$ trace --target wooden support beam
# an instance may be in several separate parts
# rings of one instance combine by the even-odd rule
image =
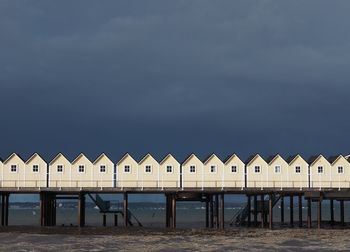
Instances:
[[[311,198],[308,198],[307,201],[308,208],[307,209],[307,224],[308,228],[311,228],[312,226],[312,217],[311,202]]]
[[[85,225],[85,193],[81,192],[79,193],[78,210],[78,226],[80,227],[84,227]]]
[[[172,194],[172,199],[171,197],[172,203],[172,228],[176,228],[176,194]]]
[[[299,227],[302,227],[303,222],[302,213],[302,196],[300,193],[298,196],[298,205],[299,211],[298,215],[299,219]]]
[[[6,193],[5,196],[5,203],[6,201],[5,210],[5,226],[8,226],[9,212],[9,198],[10,194],[8,193]]]
[[[220,229],[224,229],[224,193],[221,193],[220,196],[220,201],[219,199],[220,207],[219,205],[220,211],[220,215],[219,213],[220,219],[219,217],[220,221],[219,225]]]
[[[321,228],[322,216],[322,200],[323,199],[319,198],[318,203],[317,220],[319,230]]]
[[[264,221],[265,223],[265,209],[264,198],[264,194],[262,194],[261,197],[261,226],[263,229],[265,225]]]
[[[294,227],[294,210],[293,212],[294,208],[294,200],[293,202],[294,198],[294,195],[290,195],[290,226],[293,227]]]
[[[205,211],[206,211],[205,214],[205,222],[206,228],[209,228],[209,202],[207,201],[204,203],[206,204]]]
[[[257,195],[254,195],[254,203],[253,201],[254,206],[253,206],[254,208],[253,212],[254,218],[254,226],[257,226],[257,218],[258,214],[257,203]]]
[[[341,225],[345,225],[345,223],[344,218],[345,220],[344,216],[345,218],[344,213],[344,200],[340,200],[340,211]]]
[[[273,207],[272,203],[273,204],[272,200],[273,198],[273,194],[271,194],[273,193],[269,194],[269,214],[268,212],[269,216],[269,228],[272,229],[273,229]]]
[[[127,227],[128,225],[128,195],[129,194],[125,193],[122,195],[124,196],[123,201],[123,206],[124,222],[124,226]]]
[[[106,219],[106,215],[104,212],[103,217],[103,225],[105,228],[107,220]]]
[[[247,195],[247,202],[249,214],[248,213],[248,218],[247,223],[248,221],[248,227],[252,226],[251,225],[251,196],[249,195]]]
[[[165,194],[166,199],[166,203],[164,204],[166,204],[165,208],[166,212],[166,217],[165,215],[166,221],[166,228],[169,228],[170,226],[170,212],[169,195],[167,194]]]
[[[213,195],[210,195],[209,209],[210,215],[210,228],[214,228],[214,208]]]
[[[281,220],[281,224],[284,224],[284,196],[281,196],[280,203],[280,208],[281,212],[280,214]]]
[[[330,220],[332,227],[334,224],[334,200],[332,199],[330,199],[330,219],[332,220]]]
[[[4,226],[5,224],[5,196],[2,192],[1,197],[1,225]]]
[[[215,196],[215,228],[218,229],[219,227],[219,196],[217,193]]]
[[[114,226],[118,226],[118,215],[116,214],[114,214]]]

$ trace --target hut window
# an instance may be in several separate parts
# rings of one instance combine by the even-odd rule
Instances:
[[[275,173],[281,173],[281,166],[277,165],[276,167],[275,165]]]
[[[301,173],[301,167],[300,166],[296,166],[295,169],[295,173]]]
[[[166,168],[167,173],[172,173],[172,166],[170,165],[169,164]]]
[[[342,166],[338,166],[338,173],[341,174],[343,173],[343,167]]]
[[[63,171],[63,165],[57,165],[57,171],[58,173],[62,173]]]
[[[124,172],[126,173],[130,173],[131,172],[131,168],[130,165],[125,165],[124,168]]]
[[[147,173],[151,173],[151,166],[150,165],[146,165],[145,168],[145,172]]]
[[[319,174],[323,173],[323,166],[318,166],[318,172]]]
[[[260,166],[255,166],[255,170],[254,168],[255,173],[260,173],[261,169],[260,171]]]
[[[79,165],[78,170],[79,173],[84,173],[85,171],[85,166],[83,165]]]
[[[210,168],[210,172],[212,173],[216,173],[216,166],[214,165],[213,164]]]
[[[35,172],[39,172],[39,165],[33,165],[32,169],[34,173]]]
[[[233,173],[237,173],[237,166],[231,166],[231,172]]]
[[[106,171],[106,166],[104,165],[100,165],[100,173],[105,173]]]
[[[194,165],[191,165],[190,168],[190,173],[195,173],[196,171],[196,169]]]
[[[11,172],[17,172],[17,165],[11,165]]]

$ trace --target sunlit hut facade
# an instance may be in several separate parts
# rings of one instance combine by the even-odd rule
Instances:
[[[82,153],[81,153],[73,160],[72,165],[71,174],[72,172],[72,184],[73,186],[82,188],[83,187],[93,187],[97,184],[95,182],[94,184],[93,171],[93,165],[91,161]]]
[[[332,183],[331,182],[332,180],[331,165],[327,159],[322,155],[321,154],[319,155],[310,157],[308,160],[309,165],[310,169],[310,187],[315,188],[330,188]]]
[[[46,187],[47,185],[47,175],[48,171],[47,162],[37,153],[35,153],[26,161],[25,166],[25,186],[28,187]]]
[[[2,177],[2,187],[25,187],[25,163],[21,157],[15,153],[13,153],[3,162]]]
[[[269,181],[268,176],[269,175],[268,166],[267,162],[258,154],[256,154],[251,156],[246,160],[247,180],[247,187],[259,187],[261,188],[270,187],[272,183],[271,184],[267,181]]]
[[[290,156],[287,158],[287,162],[289,166],[289,185],[290,187],[299,188],[305,188],[309,187],[309,166],[307,162],[298,154]]]
[[[246,187],[245,186],[245,165],[243,161],[235,154],[233,154],[226,157],[223,162],[224,162],[224,172],[223,177],[224,175],[224,180],[223,187],[240,188]]]
[[[222,161],[215,154],[211,154],[203,161],[204,168],[203,173],[204,171],[204,187],[224,187],[224,165]]]
[[[115,182],[114,179],[114,165],[113,161],[111,161],[105,153],[103,153],[97,157],[93,163],[93,171],[92,169],[93,175],[92,173],[93,181],[93,187],[114,187]]]
[[[139,174],[139,183],[141,183],[141,188],[148,187],[160,187],[160,183],[159,182],[160,178],[159,167],[159,163],[154,159],[152,155],[148,153],[140,160],[138,164]]]
[[[271,156],[267,158],[266,163],[267,161],[269,169],[268,172],[268,187],[279,188],[283,189],[281,188],[291,187],[291,185],[289,177],[289,166],[287,162],[278,154]]]
[[[203,188],[204,186],[204,181],[203,164],[201,160],[194,154],[192,152],[182,163],[182,187],[185,188]]]
[[[348,160],[342,155],[335,155],[337,156],[332,156],[328,158],[329,163],[331,164],[331,172],[332,182],[331,187],[334,188],[350,188],[350,164]]]
[[[161,160],[159,164],[160,182],[160,186],[163,188],[169,188],[180,187],[180,163],[170,154],[168,154]]]
[[[52,160],[49,164],[49,187],[55,187],[59,188],[66,187],[75,187],[76,185],[72,183],[71,178],[71,164],[69,160],[61,153],[58,153]]]
[[[138,187],[140,186],[138,182],[139,175],[138,172],[138,164],[134,159],[129,153],[127,153],[118,161],[116,170],[117,172],[117,187],[122,187],[120,188],[129,187]]]

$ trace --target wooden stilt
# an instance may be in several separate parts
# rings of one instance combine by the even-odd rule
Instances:
[[[330,219],[331,222],[332,227],[334,224],[334,200],[332,199],[330,199],[330,218],[331,220]]]
[[[1,195],[1,225],[4,226],[5,224],[5,220],[4,222],[5,218],[5,197],[3,193]]]
[[[114,214],[114,226],[118,226],[118,215],[116,214]]]
[[[251,196],[249,195],[247,195],[247,202],[249,214],[248,212],[248,218],[247,223],[248,221],[248,227],[250,227],[251,223]]]
[[[176,196],[174,193],[172,196],[172,228],[176,228]]]
[[[302,227],[302,221],[303,223],[302,218],[302,196],[300,193],[298,196],[298,203],[299,211],[298,215],[299,219],[299,227]]]
[[[322,200],[323,199],[319,198],[318,203],[317,219],[318,226],[319,230],[321,228],[322,216]]]
[[[207,198],[207,201],[204,203],[206,204],[205,211],[206,209],[205,218],[206,228],[209,228],[209,202]]]
[[[127,227],[128,225],[128,195],[129,194],[125,193],[122,195],[124,196],[123,201],[123,206],[124,222],[124,226]]]
[[[257,204],[257,195],[254,195],[254,204],[253,202],[254,206],[254,214],[253,212],[254,218],[254,226],[257,226],[257,217],[258,213]]]
[[[214,228],[214,208],[213,195],[210,195],[209,209],[210,215],[210,228]]]
[[[284,196],[281,196],[280,208],[281,212],[280,214],[281,220],[281,224],[284,224]]]
[[[216,219],[215,225],[216,229],[219,229],[219,196],[217,193],[215,196],[215,221]]]
[[[85,195],[82,191],[80,194],[79,192],[78,209],[78,226],[80,227],[84,227],[85,225]]]
[[[106,224],[106,214],[104,212],[103,217],[103,225],[105,228]]]
[[[307,201],[308,202],[307,217],[307,224],[308,228],[311,228],[312,226],[312,215],[311,204],[311,200],[309,197]]]
[[[166,200],[166,208],[165,206],[166,214],[166,228],[169,228],[170,227],[170,223],[169,218],[170,217],[169,212],[169,204],[170,206],[169,201],[169,195],[167,194],[165,194]]]
[[[5,208],[5,226],[8,226],[9,212],[9,198],[10,194],[8,192],[5,196],[6,205]]]
[[[264,224],[265,218],[265,209],[264,198],[264,194],[262,194],[261,197],[261,227],[264,228],[265,222]]]
[[[345,223],[344,218],[345,220],[344,215],[344,200],[340,200],[340,213],[341,221],[341,225],[345,225]]]
[[[294,200],[293,202],[294,197],[292,194],[290,197],[290,226],[293,227],[294,227],[294,210],[293,212],[294,208]]]
[[[220,207],[220,215],[219,213],[220,219],[219,217],[220,221],[219,225],[220,229],[224,229],[224,195],[222,192],[220,195],[220,201],[219,199],[220,204],[219,209]]]
[[[273,206],[272,204],[273,194],[270,194],[269,197],[269,214],[268,212],[269,216],[269,228],[272,229],[273,229]]]

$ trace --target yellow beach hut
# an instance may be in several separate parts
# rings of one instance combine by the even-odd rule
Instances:
[[[173,188],[177,187],[180,188],[180,164],[175,158],[175,157],[170,154],[167,154],[159,163],[160,167],[159,171],[160,175],[160,186],[163,188]]]
[[[35,188],[47,187],[47,183],[48,167],[47,162],[37,153],[35,153],[26,161],[25,166],[25,175],[24,173],[25,181],[25,187],[37,187]]]
[[[97,157],[93,163],[93,172],[92,176],[93,180],[93,187],[108,188],[114,187],[115,182],[114,177],[115,166],[113,162],[104,152]]]
[[[223,187],[236,188],[244,188],[245,186],[245,165],[243,161],[235,154],[231,154],[224,159],[224,173],[223,171],[224,182]]]
[[[17,188],[21,187],[25,187],[25,163],[23,159],[17,154],[16,153],[12,153],[3,163],[2,176],[2,187],[7,187],[12,188],[17,187]]]

